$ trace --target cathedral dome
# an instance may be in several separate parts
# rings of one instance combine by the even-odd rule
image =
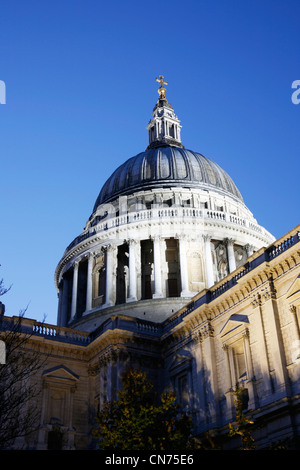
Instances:
[[[115,170],[104,184],[98,196],[91,214],[83,230],[67,247],[56,269],[55,281],[59,294],[58,325],[76,325],[80,329],[91,331],[100,326],[112,315],[124,315],[136,317],[140,320],[162,322],[185,305],[186,301],[204,289],[209,289],[228,274],[242,267],[253,252],[272,243],[273,237],[264,228],[258,225],[230,176],[215,162],[199,153],[185,148],[181,141],[181,124],[165,95],[165,80],[160,76],[159,98],[152,112],[152,118],[146,126],[149,136],[148,146],[145,150],[128,159]]]
[[[168,145],[150,148],[129,159],[116,169],[103,186],[97,199],[94,208],[94,212],[100,204],[109,202],[121,195],[127,195],[140,190],[158,187],[168,188],[181,186],[187,188],[193,188],[211,190],[233,197],[243,202],[242,196],[234,183],[230,177],[218,164],[196,152],[182,148]]]

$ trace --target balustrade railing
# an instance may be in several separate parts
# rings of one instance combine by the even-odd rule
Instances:
[[[299,239],[299,231],[296,235],[292,236],[281,242],[277,245],[270,248],[269,247],[268,253],[270,260],[278,256],[282,253],[284,252],[292,246],[298,241],[297,238]]]
[[[148,333],[157,334],[160,332],[160,326],[159,324],[141,320],[137,320],[137,327],[139,331]]]
[[[167,207],[163,208],[155,208],[132,212],[122,215],[113,217],[107,216],[96,225],[94,225],[73,240],[71,244],[67,247],[66,252],[83,241],[102,232],[133,223],[147,221],[154,221],[167,218],[188,219],[193,218],[191,219],[213,220],[241,226],[249,229],[258,233],[267,235],[267,231],[257,224],[242,217],[239,217],[229,213],[221,211],[205,209],[204,210],[195,208],[185,207]]]
[[[90,342],[89,333],[81,331],[71,329],[63,327],[56,326],[33,322],[32,327],[32,335],[38,335],[43,336],[46,338],[55,339],[61,341],[73,342],[77,344],[86,344]],[[28,326],[27,329],[28,332]]]

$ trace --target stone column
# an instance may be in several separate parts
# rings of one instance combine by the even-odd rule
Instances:
[[[249,332],[248,328],[246,328],[243,334],[243,342],[244,354],[246,363],[247,377],[248,381],[253,379],[254,373],[253,374],[253,369],[251,357],[250,342],[249,336]]]
[[[116,255],[117,247],[112,245],[108,245],[105,249],[106,249],[106,303],[103,305],[106,307],[115,305],[116,295]]]
[[[212,255],[211,250],[211,244],[210,246],[211,240],[211,236],[207,235],[203,235],[204,240],[205,258],[205,259],[207,283],[207,288],[209,288],[214,284],[213,263]]]
[[[60,326],[62,321],[62,317],[63,301],[63,279],[61,279],[61,281],[59,284],[58,302],[57,320],[57,325]]]
[[[160,240],[161,240],[160,236],[154,236],[153,239],[153,247],[154,269],[154,291],[153,298],[161,298],[163,297],[162,290],[162,286],[161,265],[160,244]]]
[[[247,257],[249,257],[253,254],[254,250],[254,246],[249,244],[246,244],[244,248],[245,248],[247,255]]]
[[[77,305],[77,300],[78,280],[78,275],[79,261],[77,261],[74,263],[73,272],[73,281],[72,296],[71,315],[71,321],[75,318]]]
[[[129,247],[129,294],[127,300],[126,298],[126,302],[136,301],[137,299],[137,282],[136,261],[136,247],[139,242],[135,240],[130,240],[128,241]]]
[[[87,282],[86,301],[86,311],[87,311],[91,310],[92,306],[92,274],[94,257],[92,253],[91,252],[88,256],[88,260],[87,277]]]
[[[224,352],[225,356],[225,368],[226,372],[224,375],[226,384],[225,393],[231,390],[232,388],[232,382],[231,369],[229,355],[229,348],[227,344],[223,344],[222,348]]]
[[[224,393],[226,400],[226,418],[230,420],[233,418],[234,412],[233,400],[232,391],[235,385],[235,383],[233,387],[233,382],[231,370],[230,349],[225,343],[223,346],[223,348],[225,356],[225,365],[224,382],[225,390],[224,388]]]
[[[235,367],[233,351],[232,347],[229,347],[228,350],[228,356],[230,369],[231,383],[232,388],[234,389],[238,380],[238,378],[236,374],[236,367]]]
[[[67,325],[68,311],[68,297],[69,281],[68,279],[63,277],[62,299],[61,300],[62,303],[61,308],[60,322],[59,322],[58,326],[65,326]]]
[[[234,252],[234,240],[230,239],[226,239],[225,242],[225,243],[227,247],[227,253],[228,259],[229,271],[230,273],[234,271],[236,268],[236,264]]]
[[[249,397],[249,403],[248,407],[253,410],[256,406],[255,400],[254,378],[254,374],[251,355],[249,332],[248,328],[246,328],[243,334],[243,342],[244,354],[246,363],[247,377],[247,385]]]
[[[189,297],[192,295],[189,289],[188,272],[187,260],[186,247],[186,240],[185,236],[180,236],[179,239],[179,256],[180,264],[181,286],[181,297]]]

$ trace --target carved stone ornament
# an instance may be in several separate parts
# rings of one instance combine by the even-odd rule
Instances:
[[[207,322],[201,329],[201,336],[205,339],[209,337],[213,337],[214,333],[213,327],[212,326],[210,322]]]

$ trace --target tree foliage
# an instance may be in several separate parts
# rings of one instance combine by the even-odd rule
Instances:
[[[248,417],[244,412],[243,405],[243,395],[244,389],[237,384],[236,389],[232,391],[234,398],[235,407],[236,415],[236,419],[235,423],[229,423],[229,437],[239,435],[241,439],[241,443],[240,450],[253,450],[256,448],[253,437],[251,432],[250,425],[254,424],[253,420]]]
[[[131,369],[123,373],[122,380],[123,388],[118,393],[117,399],[105,403],[103,409],[97,414],[97,428],[93,431],[98,443],[98,449],[121,450],[155,450],[160,451],[185,449],[188,443],[191,427],[191,419],[185,414],[181,412],[177,403],[175,394],[171,393],[162,394],[159,401],[154,391],[153,385],[144,372]]]

